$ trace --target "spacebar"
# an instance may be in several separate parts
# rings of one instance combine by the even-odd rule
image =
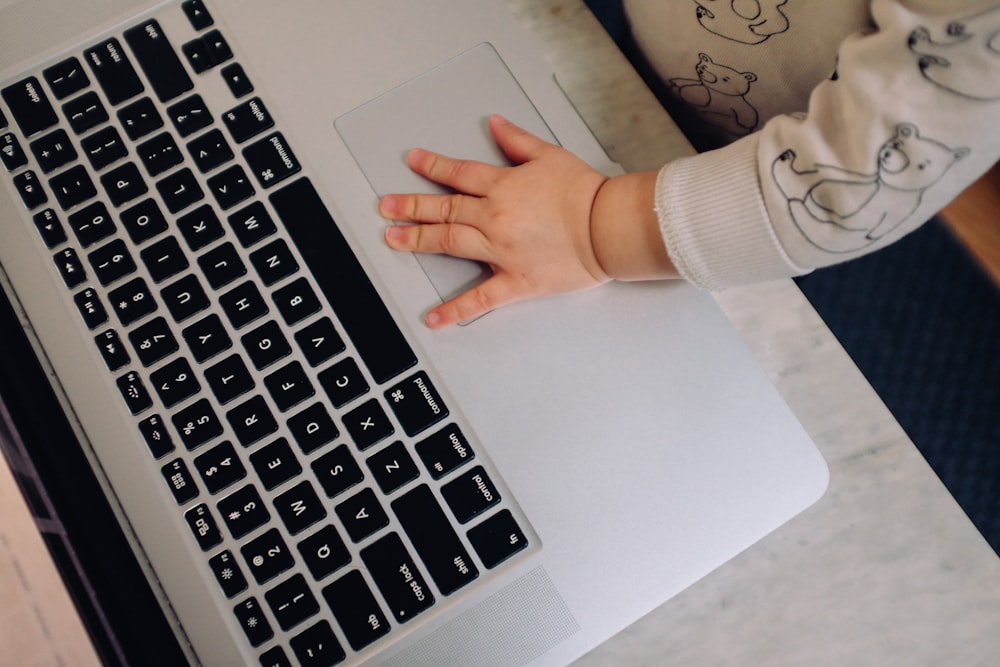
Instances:
[[[274,209],[302,256],[317,283],[376,382],[383,383],[416,364],[417,358],[308,178],[302,178],[274,192],[270,197]]]

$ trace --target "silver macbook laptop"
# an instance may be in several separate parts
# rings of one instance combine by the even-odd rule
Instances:
[[[482,278],[483,267],[459,261],[394,253],[384,245],[376,204],[379,193],[430,188],[406,170],[402,154],[412,145],[501,163],[484,121],[496,111],[612,173],[616,171],[560,89],[539,50],[502,3],[484,0],[170,1],[0,0],[0,272],[4,354],[0,382],[8,455],[101,656],[108,664],[299,665],[556,665],[571,661],[746,548],[816,500],[826,488],[827,466],[709,295],[681,284],[613,285],[579,295],[512,306],[448,331],[432,332],[420,323],[427,308]]]

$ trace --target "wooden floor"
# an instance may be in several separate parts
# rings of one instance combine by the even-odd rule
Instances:
[[[972,185],[947,207],[942,211],[940,216],[974,257],[992,278],[995,284],[1000,288],[1000,162],[981,179]]]

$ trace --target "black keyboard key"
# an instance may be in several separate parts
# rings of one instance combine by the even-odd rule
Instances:
[[[90,81],[83,67],[75,57],[71,57],[43,70],[43,75],[57,99],[64,99],[90,85]]]
[[[416,445],[416,451],[424,465],[434,479],[439,479],[456,469],[466,462],[473,459],[475,454],[461,430],[454,424],[450,424],[440,431],[422,441]]]
[[[252,197],[256,192],[241,165],[233,165],[209,179],[207,183],[209,189],[222,209],[226,210]]]
[[[1,108],[0,110],[0,129],[6,129],[8,124],[8,122],[5,115],[3,113]]]
[[[236,143],[241,143],[273,127],[274,121],[260,97],[254,97],[229,110],[222,115],[223,121]]]
[[[426,373],[420,372],[386,390],[384,395],[404,431],[410,436],[414,436],[447,417],[449,412]]]
[[[323,589],[322,593],[333,614],[344,633],[349,645],[356,651],[360,651],[388,633],[391,627],[383,612],[360,572],[354,570]]]
[[[181,137],[186,137],[211,125],[213,121],[212,116],[200,95],[193,95],[174,104],[167,108],[167,113]]]
[[[130,162],[115,168],[100,177],[101,182],[104,189],[113,205],[118,207],[147,193],[148,187],[142,177],[136,165]]]
[[[237,238],[243,246],[247,248],[276,232],[276,227],[271,217],[261,202],[255,202],[235,213],[229,216],[228,221]]]
[[[227,598],[231,598],[247,589],[249,584],[231,551],[226,550],[209,559],[208,563],[222,591]]]
[[[288,325],[294,325],[320,310],[321,304],[315,293],[307,280],[303,277],[273,292],[273,298],[279,311]]]
[[[112,105],[116,105],[142,92],[144,88],[124,50],[116,38],[111,38],[85,51],[85,59]]]
[[[199,383],[187,360],[183,358],[178,358],[151,374],[150,380],[164,406],[169,408],[182,402],[198,393],[201,388]]]
[[[154,458],[161,458],[171,452],[175,449],[172,439],[161,418],[157,413],[146,418],[139,422],[139,430],[147,446]]]
[[[461,523],[465,523],[499,503],[501,499],[499,492],[482,466],[477,466],[442,487],[441,493],[456,517]]]
[[[155,201],[151,199],[147,199],[121,212],[120,216],[122,223],[133,243],[140,244],[158,235],[168,228],[167,222]]]
[[[82,134],[107,121],[109,116],[103,104],[97,94],[91,91],[63,105],[62,109],[73,131],[78,135]]]
[[[181,459],[177,459],[161,467],[161,474],[167,482],[170,489],[176,501],[179,505],[183,505],[196,498],[199,494],[199,490],[189,472],[185,462]]]
[[[218,289],[233,282],[247,274],[246,267],[232,243],[226,242],[198,258],[198,264],[210,287],[214,289]]]
[[[172,415],[171,421],[181,437],[183,443],[188,450],[193,450],[223,433],[223,428],[210,403],[207,399],[201,399]]]
[[[217,315],[212,314],[188,326],[182,331],[182,335],[195,360],[200,363],[232,347],[232,342],[223,324]]]
[[[95,290],[91,288],[87,288],[74,296],[74,302],[83,319],[85,324],[89,329],[93,329],[108,321],[108,316],[107,312],[99,296]]]
[[[516,522],[509,510],[503,510],[468,531],[468,537],[474,549],[488,569],[492,569],[528,546],[528,540]]]
[[[397,441],[368,458],[367,464],[377,484],[384,494],[389,495],[419,476],[419,470],[411,457],[402,442]]]
[[[302,468],[285,438],[281,438],[259,449],[250,455],[250,463],[254,468],[265,489],[272,490],[301,473]]]
[[[296,361],[286,365],[265,377],[264,383],[279,409],[284,412],[315,395],[315,390],[300,363]]]
[[[247,447],[272,434],[278,430],[278,425],[265,400],[258,395],[227,412],[227,419],[242,446]]]
[[[232,355],[205,369],[205,378],[219,403],[223,405],[230,402],[252,390],[255,385],[254,380],[247,369],[245,364],[239,355]]]
[[[200,475],[209,493],[214,494],[245,478],[247,473],[232,444],[228,441],[224,441],[194,459],[195,468]]]
[[[253,92],[254,88],[252,83],[246,75],[241,65],[237,63],[233,63],[222,68],[221,74],[230,91],[235,98],[240,98]]]
[[[134,372],[130,372],[117,379],[117,386],[130,412],[134,415],[139,413],[147,409],[152,406],[152,400],[140,376]]]
[[[223,536],[207,505],[202,503],[184,513],[184,517],[198,544],[203,551],[208,551],[222,542]]]
[[[205,204],[179,218],[176,223],[191,250],[196,252],[222,237],[225,233],[219,220],[212,206]]]
[[[190,66],[197,74],[201,74],[209,70],[217,64],[207,42],[199,38],[186,43],[182,45],[182,51]]]
[[[274,633],[266,617],[255,598],[251,598],[233,608],[234,613],[240,626],[243,630],[251,646],[258,647],[273,637]]]
[[[241,341],[252,362],[257,369],[263,369],[291,354],[291,349],[279,325],[273,319],[242,337]]]
[[[444,595],[450,594],[477,578],[478,571],[430,489],[427,485],[420,485],[391,503],[392,508],[432,579]]]
[[[65,130],[56,130],[31,142],[31,151],[34,155],[43,173],[47,174],[65,166],[76,159],[76,151]]]
[[[121,239],[116,239],[88,254],[89,261],[99,282],[105,286],[117,281],[136,271],[136,265],[125,244]]]
[[[28,157],[21,146],[16,136],[12,133],[6,133],[0,136],[0,160],[8,172],[12,172],[28,164]]]
[[[157,317],[130,332],[128,338],[142,366],[148,367],[176,352],[180,348],[166,320],[162,317]]]
[[[218,510],[234,539],[238,539],[252,532],[267,523],[270,519],[270,514],[255,487],[248,485],[235,492],[217,503]]]
[[[33,220],[34,224],[46,246],[51,249],[67,241],[67,237],[62,225],[54,209],[48,208],[34,215]]]
[[[144,97],[119,109],[117,116],[128,137],[134,141],[143,137],[162,127],[164,123],[158,110],[150,98]]]
[[[158,283],[176,275],[187,269],[189,265],[186,254],[181,249],[175,237],[170,236],[164,238],[149,246],[140,252],[140,256],[148,270],[152,279]]]
[[[261,667],[292,667],[292,663],[289,660],[282,646],[276,645],[261,654],[259,660]]]
[[[333,406],[339,408],[368,392],[370,387],[363,374],[353,358],[348,357],[320,373],[318,378]]]
[[[319,612],[319,605],[312,593],[304,577],[300,574],[296,574],[265,593],[265,599],[280,627],[284,630],[288,630],[298,625]]]
[[[123,326],[127,326],[154,312],[157,308],[157,303],[143,278],[136,278],[123,285],[111,291],[108,296],[108,300]]]
[[[42,131],[56,124],[58,120],[56,113],[38,79],[34,77],[29,77],[21,81],[0,90],[0,95],[7,104],[12,115],[26,137]]]
[[[50,173],[77,159],[77,153],[66,132],[62,129],[58,129],[31,142],[30,147],[43,173]]]
[[[213,25],[215,22],[201,0],[184,0],[181,5],[184,12],[192,26],[196,30],[200,31]]]
[[[376,382],[383,383],[416,364],[416,356],[401,332],[317,193],[308,179],[300,179],[274,192],[270,198],[277,214],[284,224],[303,258]]]
[[[396,533],[389,533],[361,551],[361,557],[388,605],[390,613],[397,622],[404,623],[411,620],[434,604],[435,599],[419,568]]]
[[[210,303],[195,274],[189,274],[161,290],[161,296],[175,321],[179,323],[191,317],[197,313],[209,307]]]
[[[58,271],[67,287],[71,289],[77,287],[87,280],[87,275],[82,262],[74,248],[67,248],[54,256],[54,260]]]
[[[96,202],[68,216],[68,224],[83,247],[88,247],[106,239],[113,235],[116,229],[113,219],[102,202]]]
[[[316,532],[298,544],[297,548],[312,575],[317,581],[322,579],[350,563],[352,558],[337,530],[331,525],[327,525]]]
[[[124,31],[125,40],[131,48],[141,68],[161,102],[169,101],[192,89],[193,84],[175,51],[163,33],[157,21],[151,20],[143,24]]]
[[[374,492],[370,489],[366,488],[336,506],[335,510],[350,538],[356,543],[360,542],[389,524],[389,519]]]
[[[292,353],[292,349],[289,345],[277,322],[271,321],[255,329],[243,337],[241,341],[254,366],[258,369],[266,368],[272,364],[286,357]]]
[[[128,151],[116,128],[110,126],[101,129],[81,140],[81,146],[91,165],[96,170],[100,170],[127,156]]]
[[[309,481],[303,481],[278,496],[274,500],[274,505],[286,528],[291,535],[297,534],[326,517],[327,513]]]
[[[230,47],[222,34],[219,30],[211,30],[202,37],[203,41],[207,44],[215,63],[222,63],[232,58],[233,54]]]
[[[164,132],[144,142],[137,147],[137,153],[142,161],[147,172],[152,177],[156,177],[183,162],[184,158],[170,133]]]
[[[117,331],[110,329],[95,337],[95,342],[107,368],[113,372],[122,369],[131,362],[130,358],[127,351],[121,341]]]
[[[371,399],[360,406],[352,410],[344,416],[344,424],[358,449],[363,451],[393,434],[395,430],[380,404],[376,399]]]
[[[339,437],[339,431],[322,403],[316,403],[297,414],[288,420],[287,424],[294,439],[302,452],[308,454]]]
[[[327,621],[320,621],[306,630],[293,637],[290,641],[290,645],[301,667],[329,667],[344,661],[346,655]]]
[[[301,171],[301,166],[282,134],[278,132],[270,135],[248,146],[243,150],[243,154],[251,170],[262,187],[268,188],[273,186]]]
[[[251,253],[250,260],[265,286],[270,286],[292,275],[300,268],[284,240],[278,239]]]
[[[334,498],[364,480],[364,474],[354,458],[347,445],[341,445],[333,450],[321,456],[312,462],[311,467],[317,479],[320,483],[328,497]]]
[[[198,169],[203,173],[207,173],[220,165],[233,159],[234,155],[232,151],[221,132],[217,129],[213,129],[187,144],[187,148]]]
[[[274,578],[294,566],[295,562],[293,557],[277,529],[272,528],[254,539],[241,548],[241,552],[256,583],[261,584]]]
[[[76,165],[51,178],[49,182],[55,196],[63,210],[67,210],[95,196],[97,191],[90,176],[84,167],[80,165]]]
[[[249,281],[242,284],[220,296],[219,302],[233,326],[238,329],[267,314],[269,310],[267,305],[255,284]]]
[[[324,317],[302,329],[295,334],[295,339],[299,347],[309,364],[314,367],[319,365],[345,350],[346,346],[329,318]]]
[[[49,200],[45,190],[39,181],[37,174],[32,169],[13,176],[13,181],[15,188],[19,194],[26,208],[31,210],[46,203]]]
[[[176,213],[199,201],[204,200],[204,192],[191,170],[184,168],[158,181],[156,186],[168,210],[172,213]]]

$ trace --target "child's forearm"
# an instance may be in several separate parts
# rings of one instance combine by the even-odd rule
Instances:
[[[591,212],[591,239],[596,257],[604,270],[613,279],[627,281],[675,278],[680,277],[665,248],[654,206],[657,172],[651,171],[617,176],[606,181],[596,195]]]

